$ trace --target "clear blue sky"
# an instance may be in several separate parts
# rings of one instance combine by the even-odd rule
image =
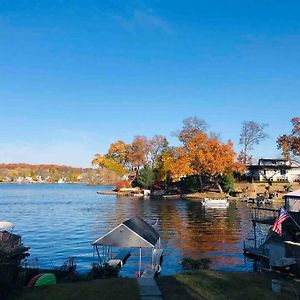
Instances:
[[[300,1],[253,1],[171,1],[63,0],[24,1],[0,0],[0,162],[60,163],[77,166],[88,166],[95,152],[105,152],[109,144],[119,138],[130,142],[134,135],[145,135],[164,134],[175,144],[169,133],[180,128],[182,119],[195,115],[204,119],[210,124],[210,130],[220,133],[223,140],[232,139],[239,152],[238,139],[242,120],[252,120],[268,123],[270,139],[257,147],[253,154],[268,157],[278,156],[275,140],[277,136],[290,130],[290,118],[300,114]]]

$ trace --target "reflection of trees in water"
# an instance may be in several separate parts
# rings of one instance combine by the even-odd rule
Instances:
[[[198,258],[206,256],[213,252],[220,258],[224,252],[234,252],[241,251],[236,244],[243,238],[244,233],[241,226],[242,221],[240,210],[236,209],[234,203],[231,203],[229,209],[214,209],[206,211],[200,203],[194,202],[188,202],[186,206],[185,218],[181,218],[179,221],[177,217],[173,217],[173,225],[176,230],[177,237],[173,244],[173,246],[181,248],[185,255],[194,258]],[[231,260],[226,259],[226,264],[236,263],[236,259],[232,258]],[[246,223],[250,226],[250,221]]]
[[[188,256],[193,258],[210,257],[218,261],[218,265],[236,265],[239,261],[235,253],[242,254],[241,246],[247,232],[251,231],[251,209],[239,203],[230,203],[229,209],[217,209],[205,210],[201,203],[181,200],[148,200],[133,198],[117,198],[109,213],[108,222],[111,228],[116,225],[131,217],[138,216],[148,219],[152,219],[159,218],[159,230],[163,246],[169,249],[176,248],[182,251],[184,256]]]

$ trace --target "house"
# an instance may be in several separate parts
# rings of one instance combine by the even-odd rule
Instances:
[[[27,183],[34,183],[34,181],[32,177],[28,176],[27,175],[24,179],[24,182]]]
[[[256,181],[277,181],[300,182],[300,163],[291,160],[281,159],[259,159],[258,164],[252,165],[247,165],[247,175],[251,178]]]

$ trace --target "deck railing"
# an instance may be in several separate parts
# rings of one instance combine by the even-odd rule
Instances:
[[[258,223],[272,225],[277,217],[280,210],[267,208],[255,207],[253,210],[253,221],[254,223]]]

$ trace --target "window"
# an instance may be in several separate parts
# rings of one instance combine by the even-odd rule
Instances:
[[[287,171],[288,170],[282,169],[280,171],[280,175],[286,175]]]

